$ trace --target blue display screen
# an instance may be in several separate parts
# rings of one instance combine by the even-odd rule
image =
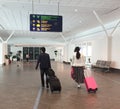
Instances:
[[[62,32],[62,16],[52,15],[44,15],[34,14],[30,14],[30,31],[45,32]]]

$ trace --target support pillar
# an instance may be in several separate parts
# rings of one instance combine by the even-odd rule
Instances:
[[[110,36],[105,38],[107,38],[107,61],[111,61],[112,48],[112,37]]]
[[[8,49],[7,42],[5,40],[2,44],[2,63],[4,63],[8,64],[8,59],[5,58],[5,55],[8,55]]]
[[[112,49],[112,36],[115,31],[119,25],[120,23],[120,19],[118,22],[115,27],[114,27],[112,32],[111,32],[109,36],[107,30],[105,27],[102,21],[98,15],[94,10],[93,13],[97,19],[99,23],[100,23],[102,27],[105,32],[106,36],[106,38],[107,48],[106,46],[107,52],[106,50],[107,61],[111,61]]]

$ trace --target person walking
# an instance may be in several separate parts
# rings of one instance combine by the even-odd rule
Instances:
[[[44,81],[44,75],[46,75],[46,87],[49,88],[47,77],[47,72],[50,67],[51,69],[51,65],[50,58],[49,54],[44,51],[46,51],[45,47],[42,47],[40,48],[41,52],[38,58],[36,66],[36,70],[37,70],[39,65],[41,77],[41,83],[43,88],[45,86]]]
[[[79,84],[84,82],[84,75],[85,61],[85,56],[84,55],[80,53],[80,47],[75,47],[74,52],[74,53],[72,61],[72,66],[74,70],[75,76],[75,80],[77,83],[77,87],[79,88],[82,86]]]
[[[20,65],[21,57],[21,55],[18,51],[16,55],[17,61],[17,67],[21,66]]]

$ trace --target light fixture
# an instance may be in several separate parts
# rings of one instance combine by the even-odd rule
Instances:
[[[81,19],[79,22],[80,23],[82,23]]]
[[[78,9],[73,10],[76,12],[78,12]]]

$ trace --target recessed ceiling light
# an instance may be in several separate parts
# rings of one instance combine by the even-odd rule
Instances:
[[[76,12],[78,12],[78,9],[73,10]]]
[[[81,19],[79,22],[80,23],[82,23]]]

